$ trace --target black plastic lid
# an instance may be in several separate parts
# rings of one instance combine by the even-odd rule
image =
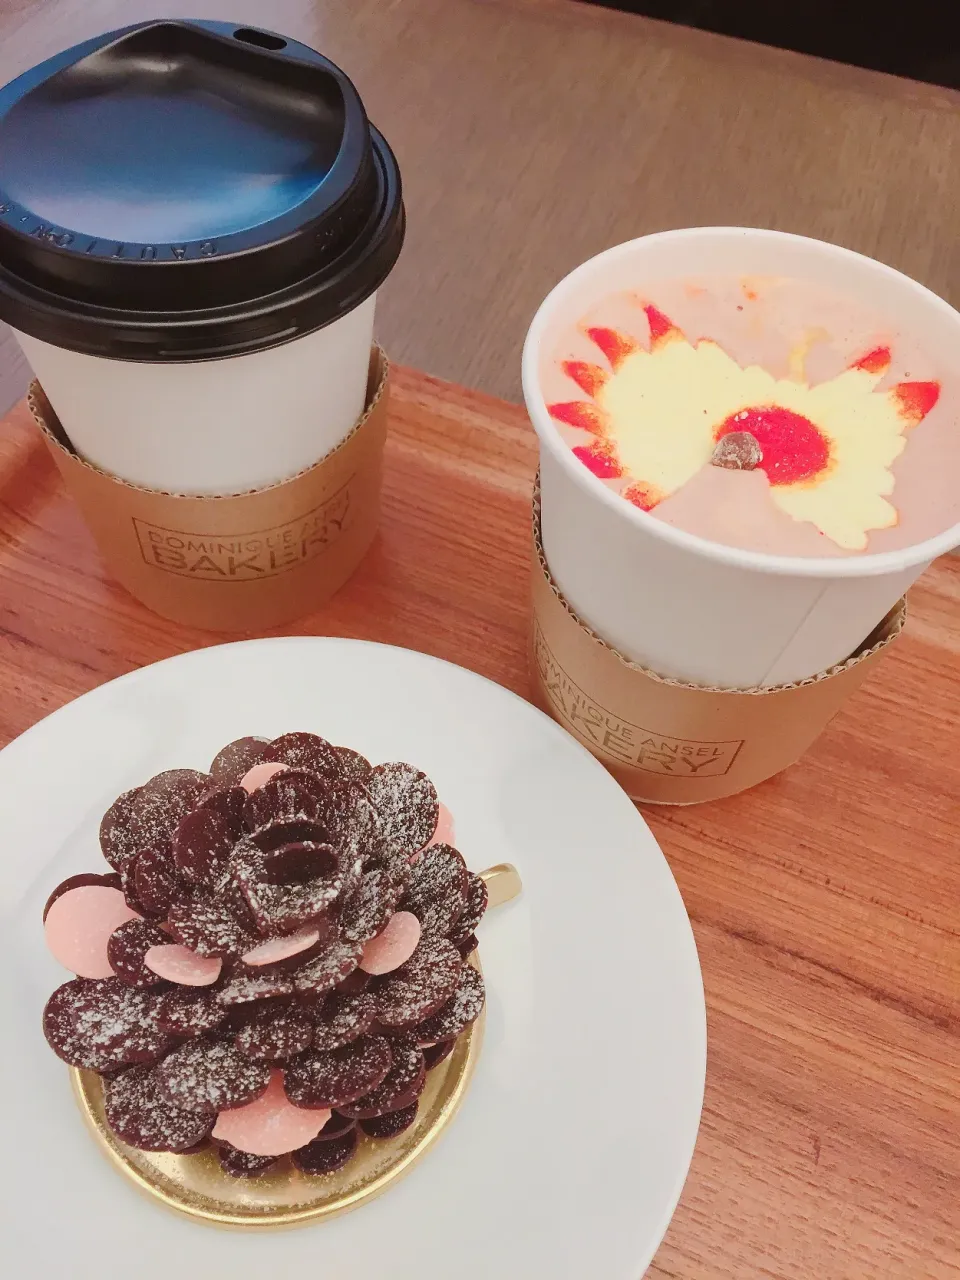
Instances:
[[[280,35],[221,22],[168,20],[135,25],[82,43],[40,64],[0,90],[0,320],[53,345],[110,358],[152,362],[210,360],[273,346],[325,326],[358,305],[381,285],[400,253],[405,226],[399,170],[387,142],[369,123],[360,98],[346,74],[317,52]]]

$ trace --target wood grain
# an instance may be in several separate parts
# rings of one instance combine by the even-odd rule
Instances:
[[[913,590],[907,634],[797,767],[744,795],[705,806],[645,812],[680,883],[696,931],[708,1001],[710,1047],[706,1103],[699,1145],[679,1210],[649,1274],[662,1280],[947,1280],[960,1272],[960,936],[957,907],[960,897],[960,561],[940,560]],[[338,634],[410,646],[459,663],[527,695],[529,504],[537,451],[523,410],[404,369],[396,369],[390,422],[382,534],[354,579],[327,609],[290,629],[302,634]],[[6,741],[67,700],[135,666],[224,638],[178,627],[153,616],[105,579],[94,548],[22,406],[0,424],[0,740]]]
[[[799,766],[746,795],[699,808],[647,812],[680,884],[697,932],[710,1015],[710,1066],[701,1140],[678,1212],[649,1274],[665,1280],[945,1280],[960,1273],[960,945],[957,905],[960,900],[960,562],[939,561],[914,590],[908,634]],[[885,259],[960,303],[960,94],[554,0],[272,0],[196,0],[192,12],[273,26],[320,47],[348,70],[401,158],[410,217],[409,243],[381,298],[379,333],[395,357],[502,395],[517,396],[520,345],[529,319],[547,288],[582,258],[610,244],[660,227],[733,222],[820,235]],[[297,626],[297,632],[375,638],[447,657],[526,694],[528,510],[536,447],[522,410],[398,369],[391,424],[382,535],[357,576],[327,610]],[[94,548],[21,408],[0,427],[0,738],[6,741],[67,700],[126,670],[221,638],[162,622],[105,580]],[[0,0],[0,81],[79,38],[127,22],[183,10],[180,0]]]
[[[548,289],[577,263],[611,244],[666,227],[727,224],[766,226],[829,239],[881,258],[960,304],[960,93],[562,0],[274,0],[73,0],[0,0],[0,81],[82,37],[149,17],[190,13],[273,27],[320,48],[348,71],[401,160],[409,217],[407,246],[380,299],[379,332],[386,348],[402,362],[514,400],[519,398],[519,354],[528,322]]]

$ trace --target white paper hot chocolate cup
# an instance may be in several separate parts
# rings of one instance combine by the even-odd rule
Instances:
[[[523,385],[527,408],[540,440],[543,550],[558,587],[579,616],[622,654],[664,676],[728,689],[767,686],[806,679],[844,660],[866,637],[935,557],[960,543],[960,524],[908,547],[873,554],[821,558],[772,555],[720,544],[679,529],[637,508],[604,485],[575,456],[548,413],[541,387],[541,358],[564,330],[604,297],[661,280],[711,275],[794,277],[821,284],[897,320],[940,369],[955,369],[960,351],[960,313],[915,281],[876,261],[831,244],[777,232],[742,228],[696,228],[654,234],[614,247],[578,267],[552,290],[534,316],[523,351]]]

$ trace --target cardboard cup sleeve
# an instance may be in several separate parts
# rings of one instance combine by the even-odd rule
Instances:
[[[373,541],[379,522],[382,457],[386,432],[389,366],[383,351],[375,346],[371,352],[366,412],[342,442],[313,465],[287,480],[248,492],[212,497],[168,493],[135,486],[97,469],[76,454],[38,382],[31,387],[28,403],[47,445],[113,576],[137,599],[158,614],[184,624],[225,631],[254,631],[280,625],[321,607],[349,579]]]
[[[697,686],[666,678],[626,659],[579,619],[556,587],[544,556],[540,533],[539,485],[533,509],[533,625],[531,671],[536,702],[605,765],[633,800],[669,804],[692,804],[733,795],[766,780],[795,762],[808,748],[903,630],[907,603],[902,599],[846,661],[795,684],[735,690]]]

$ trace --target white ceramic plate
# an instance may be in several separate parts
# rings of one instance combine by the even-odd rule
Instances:
[[[648,828],[617,784],[578,744],[528,703],[470,672],[414,652],[348,640],[305,638],[251,641],[184,654],[109,683],[53,714],[0,753],[0,880],[4,918],[3,1108],[0,1171],[4,1253],[12,1276],[81,1280],[174,1280],[185,1275],[210,1280],[535,1280],[638,1280],[667,1228],[688,1168],[699,1123],[705,1071],[705,1010],[695,942],[674,879]],[[489,992],[486,1036],[476,1076],[455,1122],[408,1175],[378,1199],[338,1219],[284,1232],[232,1233],[185,1220],[137,1193],[97,1151],[74,1106],[66,1069],[46,1046],[39,1024],[43,1003],[66,975],[45,952],[39,917],[47,894],[67,874],[100,868],[97,830],[101,814],[118,793],[167,767],[206,766],[220,745],[243,734],[274,734],[309,729],[379,760],[408,759],[427,771],[455,817],[458,844],[473,869],[513,861],[525,880],[523,897],[491,914],[481,927],[481,955]]]

